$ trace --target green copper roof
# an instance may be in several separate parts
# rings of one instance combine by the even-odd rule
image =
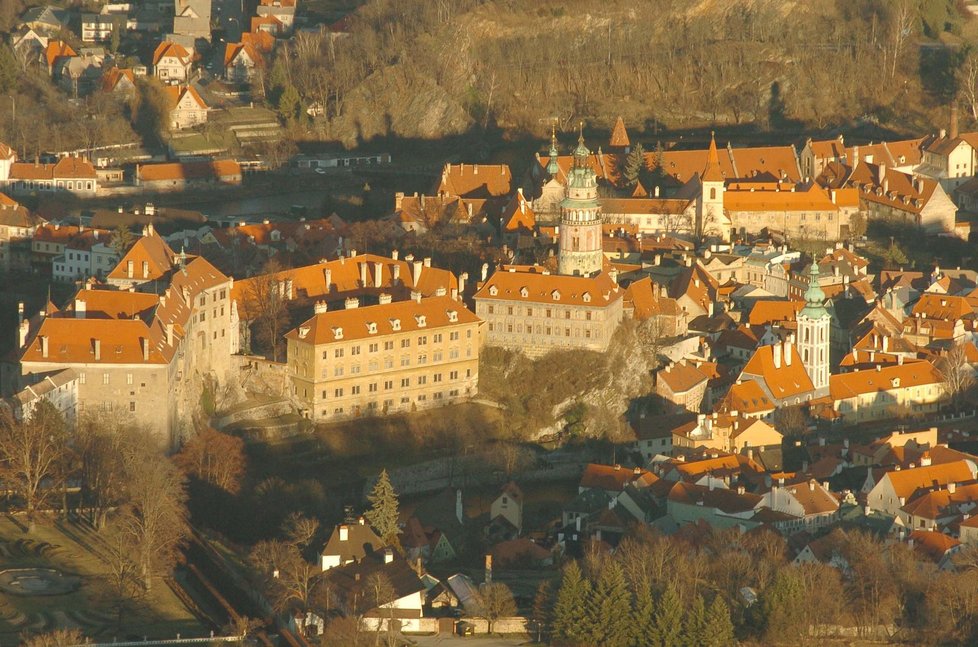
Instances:
[[[549,160],[546,168],[547,172],[551,177],[556,176],[559,171],[559,167],[557,162],[557,158],[559,153],[557,147],[555,132],[552,132],[551,145],[549,153]]]
[[[819,270],[817,262],[813,262],[810,269],[809,276],[809,286],[804,295],[806,303],[805,307],[801,310],[800,314],[812,319],[819,319],[831,316],[824,306],[825,296],[823,291],[819,286]]]

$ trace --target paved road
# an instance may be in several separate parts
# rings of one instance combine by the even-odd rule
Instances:
[[[435,636],[411,637],[410,640],[418,647],[461,647],[465,646],[474,647],[515,647],[529,643],[523,639],[478,636],[468,637],[439,635]]]

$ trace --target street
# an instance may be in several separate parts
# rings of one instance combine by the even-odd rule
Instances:
[[[481,636],[463,637],[451,635],[435,635],[431,636],[411,637],[408,640],[418,647],[446,647],[467,645],[473,647],[514,647],[531,644],[527,639],[490,636]]]

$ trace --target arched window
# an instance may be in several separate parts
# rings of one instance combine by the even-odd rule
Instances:
[[[715,188],[711,188],[710,191],[710,200],[715,200],[716,198],[716,190]]]
[[[810,342],[810,330],[806,327],[804,334],[804,340],[806,343]]]

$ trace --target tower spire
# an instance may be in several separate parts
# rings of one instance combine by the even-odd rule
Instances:
[[[547,172],[551,177],[555,177],[559,171],[559,166],[557,160],[559,154],[557,146],[555,123],[552,123],[551,145],[550,147],[548,164],[546,168]]]
[[[722,182],[724,179],[720,169],[718,153],[715,140],[715,132],[711,131],[711,140],[708,152],[708,158],[706,166],[701,176],[701,180],[705,182]]]

